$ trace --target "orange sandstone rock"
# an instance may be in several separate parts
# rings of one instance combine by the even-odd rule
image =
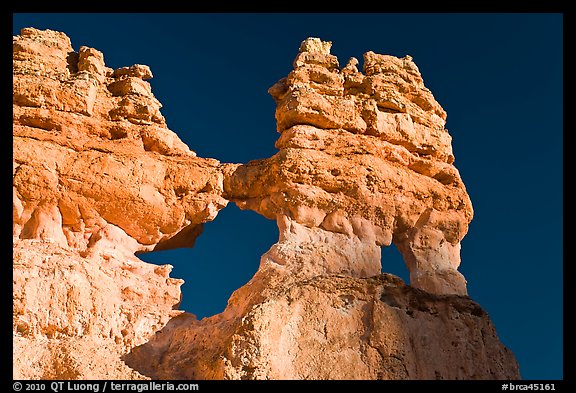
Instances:
[[[105,66],[103,54],[96,49],[83,47],[76,53],[63,33],[26,28],[13,41],[13,142],[14,328],[14,378],[143,378],[123,364],[119,356],[147,339],[180,312],[173,309],[180,301],[180,279],[169,278],[170,264],[161,267],[145,263],[134,256],[134,252],[175,247],[191,247],[206,221],[212,220],[229,201],[223,198],[222,166],[217,160],[199,158],[167,127],[146,79],[153,77],[148,67],[140,65],[113,70]]]
[[[199,322],[186,313],[173,319],[147,343],[133,349],[124,359],[127,365],[154,379],[402,379],[515,379],[519,377],[517,364],[512,353],[501,344],[487,315],[476,303],[466,297],[455,295],[438,296],[407,286],[397,277],[385,274],[368,278],[354,278],[342,275],[318,276],[308,280],[295,280],[270,266],[259,271],[250,283],[233,294],[226,312]],[[248,291],[258,298],[247,296]]]
[[[242,379],[519,379],[518,367],[512,353],[501,344],[486,313],[466,295],[466,281],[458,271],[460,245],[474,211],[454,162],[450,134],[444,129],[446,114],[425,86],[413,59],[366,53],[362,73],[354,57],[342,68],[330,52],[331,44],[312,37],[302,42],[293,71],[268,90],[277,103],[278,153],[268,159],[242,164],[222,164],[216,160],[198,157],[167,126],[150,87],[151,69],[141,64],[114,70],[106,66],[102,52],[83,46],[76,53],[64,33],[27,28],[13,38],[13,299],[14,379],[134,379],[159,378]],[[137,252],[193,246],[205,222],[213,220],[229,201],[278,221],[280,239],[261,258],[259,270],[248,284],[234,292],[224,313],[199,321],[192,315],[178,310],[182,280],[169,277],[171,267],[146,264],[133,255]],[[380,274],[380,247],[397,244],[410,270],[410,287],[392,275]]]
[[[346,240],[325,242],[334,247],[335,254],[328,259],[336,268],[324,269],[315,257],[309,259],[313,275],[338,271],[358,277],[369,277],[380,272],[379,247],[395,243],[402,253],[410,271],[412,285],[435,294],[466,294],[466,280],[457,270],[460,263],[460,242],[466,233],[473,214],[472,205],[458,171],[452,164],[454,160],[448,132],[443,128],[446,114],[423,83],[421,75],[409,56],[403,59],[371,53],[364,54],[364,75],[356,70],[357,60],[353,59],[340,71],[336,57],[329,53],[330,45],[315,38],[310,38],[302,43],[291,73],[269,89],[277,104],[276,117],[281,135],[275,146],[281,151],[270,158],[240,166],[225,182],[226,196],[242,208],[254,210],[272,219],[277,219],[282,233],[281,240],[298,244],[307,237],[344,235]],[[298,231],[282,229],[291,226],[291,221],[301,224]]]
[[[102,238],[101,232],[111,225],[117,228],[115,236],[126,236],[136,241],[130,243],[128,252],[143,251],[161,247],[168,242],[191,245],[202,223],[212,220],[228,201],[222,197],[222,170],[218,160],[198,158],[167,126],[159,110],[161,105],[153,96],[147,81],[152,75],[147,66],[137,65],[113,71],[105,66],[102,53],[92,48],[82,47],[79,54],[72,50],[69,39],[63,33],[25,29],[14,40],[14,118],[13,139],[14,161],[14,235],[20,239],[35,238],[55,240],[61,245],[86,253]]]

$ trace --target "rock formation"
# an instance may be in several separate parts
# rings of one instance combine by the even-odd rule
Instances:
[[[147,81],[153,74],[147,66],[135,65],[114,70],[105,66],[102,52],[83,46],[75,53],[66,34],[26,28],[13,38],[13,116],[14,378],[85,378],[304,379],[519,379],[518,367],[512,353],[501,344],[486,313],[466,295],[466,281],[458,271],[460,243],[472,218],[472,206],[454,162],[449,133],[444,129],[446,114],[428,89],[412,59],[365,53],[362,73],[353,57],[342,70],[328,43],[312,37],[302,42],[291,73],[268,90],[277,103],[278,153],[267,159],[241,164],[227,164],[197,156],[168,128]],[[178,309],[182,280],[169,277],[171,265],[157,266],[140,261],[133,253],[192,246],[206,223],[231,201],[277,221],[281,238],[262,256],[259,270],[248,284],[234,292],[224,313],[200,320]],[[380,247],[396,244],[410,271],[410,286],[390,274],[381,274]]]
[[[223,196],[223,170],[218,160],[199,158],[167,127],[146,79],[153,77],[147,66],[138,65],[113,70],[105,66],[102,52],[83,46],[75,53],[68,37],[62,33],[25,28],[13,41],[13,137],[14,335],[14,378],[129,378],[135,373],[120,362],[119,355],[144,342],[181,311],[173,310],[180,301],[181,280],[168,277],[172,267],[146,264],[134,256],[134,252],[192,245],[204,222],[212,220],[228,202]]]
[[[354,58],[340,71],[337,58],[329,53],[330,43],[308,38],[302,43],[291,73],[269,89],[277,103],[276,118],[281,136],[275,146],[281,151],[271,158],[239,167],[224,183],[227,197],[243,208],[251,209],[277,221],[282,234],[279,244],[307,244],[326,243],[327,250],[313,250],[329,254],[308,256],[305,262],[312,275],[326,273],[343,273],[356,277],[370,277],[380,272],[380,246],[397,245],[409,267],[412,286],[437,294],[466,294],[465,278],[456,270],[460,263],[460,243],[472,218],[472,206],[458,171],[454,166],[449,134],[444,128],[446,114],[425,87],[417,67],[408,56],[403,59],[367,52],[364,59],[364,76],[356,67],[358,61]]]

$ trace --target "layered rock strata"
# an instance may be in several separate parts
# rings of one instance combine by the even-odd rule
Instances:
[[[182,280],[169,277],[171,265],[157,266],[142,262],[133,253],[175,247],[191,247],[205,222],[212,220],[229,201],[223,198],[223,168],[217,160],[197,157],[167,126],[147,81],[153,76],[148,66],[136,65],[114,70],[105,66],[103,54],[95,49],[82,46],[77,53],[64,33],[26,28],[13,41],[13,149],[14,337],[14,378],[129,378],[135,373],[120,362],[119,355],[144,342],[178,313]]]
[[[280,137],[276,143],[279,153],[270,158],[240,166],[224,183],[226,195],[242,208],[254,210],[269,218],[277,220],[282,233],[280,243],[316,243],[320,240],[333,250],[324,267],[317,256],[309,258],[311,271],[336,273],[340,272],[357,277],[368,277],[380,273],[380,247],[394,243],[400,250],[410,271],[411,285],[436,294],[466,294],[466,280],[457,270],[460,263],[460,242],[466,233],[473,214],[471,203],[454,161],[450,136],[444,127],[446,114],[423,83],[417,67],[409,56],[402,59],[368,52],[364,57],[364,73],[359,72],[354,58],[340,71],[337,58],[329,53],[330,44],[313,38],[304,41],[294,62],[294,70],[268,90],[277,102],[276,116]],[[297,230],[288,229],[293,222],[300,224]]]
[[[278,153],[267,159],[237,165],[198,157],[167,126],[147,81],[153,74],[147,66],[135,65],[114,70],[106,66],[101,51],[83,46],[76,52],[64,33],[27,28],[13,38],[13,271],[14,379],[131,379],[154,378],[237,379],[507,379],[520,377],[512,353],[501,344],[486,313],[466,295],[466,280],[457,270],[460,263],[460,244],[474,212],[456,167],[444,111],[425,86],[413,59],[365,53],[362,73],[353,57],[343,69],[330,51],[331,44],[311,37],[302,43],[291,73],[268,90],[277,103]],[[199,321],[191,314],[178,310],[182,280],[170,277],[171,265],[157,266],[140,261],[134,253],[193,246],[202,229],[230,201],[277,221],[280,238],[262,257],[258,272],[246,285],[234,292],[224,313]],[[401,252],[410,271],[410,287],[392,275],[381,274],[380,248],[394,243]]]

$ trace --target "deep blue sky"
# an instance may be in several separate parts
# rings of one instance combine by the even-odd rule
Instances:
[[[501,340],[516,354],[524,379],[562,379],[562,107],[562,14],[14,14],[13,35],[26,26],[63,31],[70,36],[75,51],[83,44],[103,51],[107,65],[114,68],[138,63],[150,65],[154,75],[151,84],[168,124],[199,156],[216,158],[224,162],[245,162],[275,154],[275,104],[266,89],[289,72],[301,41],[310,35],[333,41],[332,53],[338,56],[342,67],[351,55],[360,59],[365,51],[398,56],[411,55],[421,71],[426,85],[448,113],[447,127],[452,136],[456,162],[470,194],[476,214],[462,245],[462,272],[468,280],[469,293],[491,316]],[[175,265],[172,276],[185,278],[183,308],[201,317],[222,311],[231,292],[248,281],[257,269],[260,257],[277,239],[276,224],[252,212],[243,212],[231,203],[213,222],[207,224],[194,249],[162,252],[141,256],[148,261]],[[384,270],[407,276],[394,249],[384,250]]]

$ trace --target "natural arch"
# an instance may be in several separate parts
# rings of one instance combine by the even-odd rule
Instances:
[[[382,273],[388,273],[393,274],[401,278],[405,283],[410,284],[410,275],[405,263],[403,257],[395,245],[393,243],[387,247],[385,246],[381,247],[381,257]]]
[[[204,224],[204,230],[191,248],[179,248],[136,254],[139,258],[146,262],[162,265],[168,263],[174,266],[171,276],[183,279],[185,283],[181,286],[182,300],[178,308],[194,314],[199,319],[217,314],[223,311],[231,294],[237,289],[246,284],[258,269],[260,257],[279,239],[276,223],[252,211],[241,211],[234,203],[230,203],[227,207],[221,210],[214,221]]]

